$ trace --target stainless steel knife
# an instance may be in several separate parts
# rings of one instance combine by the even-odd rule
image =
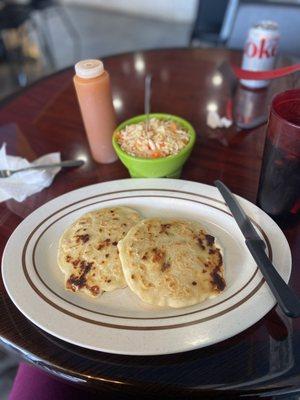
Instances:
[[[265,244],[254,228],[251,222],[234,196],[230,191],[225,184],[218,180],[214,182],[221,194],[245,238],[245,242],[250,252],[261,271],[280,307],[285,314],[294,318],[300,316],[300,300],[284,281],[279,274],[265,252]]]

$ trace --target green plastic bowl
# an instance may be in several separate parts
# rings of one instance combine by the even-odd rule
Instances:
[[[138,123],[145,120],[148,116],[144,115],[137,116],[127,120],[120,124],[116,129],[113,135],[112,143],[115,150],[122,163],[128,168],[131,178],[156,178],[161,177],[176,178],[180,177],[182,168],[189,156],[193,148],[196,138],[195,130],[189,122],[177,116],[163,113],[154,113],[149,115],[150,118],[156,118],[162,120],[170,120],[175,122],[179,125],[186,129],[190,136],[190,139],[188,143],[180,152],[175,155],[153,159],[143,158],[132,156],[122,150],[116,139],[116,133],[123,129],[125,126]]]

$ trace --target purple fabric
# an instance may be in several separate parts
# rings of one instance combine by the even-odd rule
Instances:
[[[70,400],[68,399],[77,400],[87,399],[91,400],[98,399],[98,400],[110,398],[110,396],[100,395],[102,394],[95,395],[80,388],[69,384],[68,383],[54,378],[50,375],[35,367],[21,362],[8,400]]]

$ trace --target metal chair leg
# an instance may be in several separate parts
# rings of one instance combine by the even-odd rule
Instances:
[[[51,69],[55,69],[56,67],[56,62],[48,39],[46,30],[44,28],[44,24],[37,23],[34,17],[31,18],[31,23],[33,27],[37,34],[39,42],[43,52],[48,60]],[[48,35],[49,37],[49,33],[48,31]]]
[[[55,47],[52,36],[51,31],[49,24],[49,20],[50,10],[46,9],[42,11],[41,11],[39,15],[43,18],[44,33],[45,33],[49,51],[51,52],[52,57],[54,61],[54,66],[56,66],[55,57],[54,58],[55,51]]]
[[[25,72],[24,65],[24,59],[22,46],[15,50],[15,54],[7,48],[5,41],[2,35],[2,40],[5,50],[7,62],[8,62],[9,70],[12,82],[17,85],[22,87],[26,86],[27,82],[27,76]],[[19,38],[19,42],[20,40],[20,34],[19,30],[17,30],[17,34]]]
[[[20,45],[18,49],[17,55],[18,67],[18,72],[17,76],[19,84],[21,87],[25,87],[26,86],[28,82],[28,78],[25,69],[25,59],[24,55],[22,38],[22,34],[20,31],[20,29],[18,29],[18,34]]]

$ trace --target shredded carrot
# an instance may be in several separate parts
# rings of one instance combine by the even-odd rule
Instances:
[[[153,154],[152,152],[152,158],[158,158],[163,156],[162,153],[158,152],[154,152]]]

